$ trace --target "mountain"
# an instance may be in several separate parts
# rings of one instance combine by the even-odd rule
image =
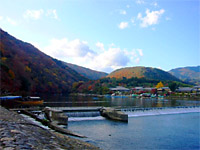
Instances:
[[[188,67],[176,68],[169,71],[169,73],[170,73],[180,79],[186,82],[188,82],[198,85],[200,84],[200,66],[197,66],[193,67]]]
[[[174,81],[181,81],[169,73],[159,69],[148,67],[128,67],[126,68],[119,69],[110,73],[107,77],[114,78],[124,78],[124,77],[128,79],[133,78],[131,77],[143,78],[156,80],[167,81],[167,80]]]
[[[87,68],[72,64],[68,63],[65,63],[66,65],[82,75],[89,79],[94,80],[99,79],[103,77],[106,77],[108,74],[107,73],[95,71]]]
[[[1,86],[0,86],[2,94],[7,92],[16,93],[42,93],[46,92],[57,93],[65,93],[70,92],[73,83],[79,81],[84,81],[89,80],[69,67],[65,65],[60,61],[53,58],[43,53],[36,48],[30,44],[17,39],[1,29],[0,30],[0,54],[1,58],[0,65],[0,72]]]

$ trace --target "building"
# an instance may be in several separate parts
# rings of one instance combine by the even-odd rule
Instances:
[[[189,87],[179,87],[176,91],[176,92],[183,93],[191,93],[193,90],[193,88]]]
[[[120,86],[118,86],[114,88],[109,88],[111,91],[116,92],[129,92],[130,90],[130,89]]]

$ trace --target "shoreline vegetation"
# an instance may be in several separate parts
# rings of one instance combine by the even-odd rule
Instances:
[[[17,113],[6,109],[0,106],[0,132],[1,136],[0,145],[0,149],[5,149],[7,148],[11,150],[18,149],[34,149],[38,150],[43,149],[61,149],[78,150],[87,149],[97,150],[101,149],[93,145],[82,141],[77,139],[72,138],[68,136],[52,131],[43,128],[27,120],[21,116]]]

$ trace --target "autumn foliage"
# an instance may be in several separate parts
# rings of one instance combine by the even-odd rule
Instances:
[[[157,80],[163,80],[176,81],[180,81],[180,80],[173,76],[169,73],[162,70],[156,68],[146,67],[129,67],[125,68],[119,69],[110,73],[107,77],[120,79],[125,78],[129,79],[134,77],[137,78],[143,78]]]
[[[70,68],[62,62],[52,58],[43,53],[33,46],[31,44],[18,40],[2,30],[0,30],[1,39],[0,42],[0,57],[1,55],[0,68],[1,90],[1,94],[6,93],[42,93],[46,92],[51,93],[63,93],[70,92],[72,87],[72,83],[79,81],[86,81],[87,79]]]

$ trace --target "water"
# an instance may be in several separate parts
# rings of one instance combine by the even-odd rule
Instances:
[[[200,150],[200,114],[199,108],[187,108],[171,109],[166,107],[187,106],[200,106],[200,101],[190,100],[183,100],[179,99],[175,100],[161,99],[147,99],[125,98],[108,98],[65,96],[53,95],[55,96],[48,96],[42,97],[45,101],[44,106],[57,107],[89,107],[93,106],[97,107],[101,106],[108,107],[117,107],[128,108],[132,107],[139,108],[149,108],[162,107],[168,109],[142,111],[132,112],[128,111],[129,119],[128,123],[117,122],[108,120],[103,117],[99,116],[99,112],[68,112],[69,118],[69,125],[64,127],[76,132],[89,137],[85,139],[81,139],[93,144],[103,149],[108,150],[130,150],[135,149],[142,150],[151,149],[155,150],[166,149],[173,150],[171,149],[190,150]],[[196,111],[197,113],[193,113]]]
[[[169,108],[167,107],[186,106],[200,106],[200,101],[190,100],[183,100],[179,99],[175,100],[161,99],[147,99],[125,98],[112,98],[84,97],[52,95],[47,95],[45,96],[41,96],[45,101],[44,106],[57,107],[98,107],[100,106],[109,107],[136,108],[151,108],[151,110],[140,110],[132,112],[123,110],[129,115],[129,119],[128,123],[117,122],[108,120],[100,116],[98,112],[94,111],[90,112],[65,112],[69,117],[69,122],[68,126],[62,126],[89,138],[80,139],[86,141],[106,150],[133,150],[131,149],[140,150],[152,149],[155,150],[173,150],[200,150],[200,107],[190,108]],[[164,109],[152,109],[152,108],[161,107]]]
[[[140,117],[135,117],[129,118],[129,122],[127,123],[116,122],[108,120],[104,120],[76,121],[70,121],[68,127],[71,130],[79,133],[88,137],[84,140],[98,146],[103,149],[108,150],[125,150],[123,149],[129,150],[136,149],[140,150],[151,149],[166,149],[173,150],[171,149],[190,150],[200,150],[200,113],[187,113],[185,114],[163,115],[150,116]]]
[[[69,117],[95,117],[100,116],[100,112],[98,111],[92,111],[88,112],[65,112],[65,114]]]
[[[102,97],[104,98],[94,97],[75,96],[71,96],[49,95],[42,95],[44,96],[40,96],[45,100],[44,106],[55,107],[90,107],[95,106],[114,107],[137,107],[141,108],[152,107],[165,107],[184,106],[193,106],[200,105],[200,101],[190,100],[183,100],[179,99],[175,100],[161,99],[154,99],[148,98],[144,99],[130,98],[108,98]]]

